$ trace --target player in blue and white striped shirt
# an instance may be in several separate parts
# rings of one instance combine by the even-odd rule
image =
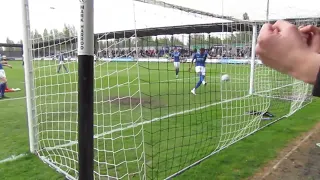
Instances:
[[[62,52],[60,55],[59,53],[58,60],[59,58],[59,63],[57,73],[59,73],[61,69],[62,65],[63,67],[68,74],[68,69],[67,68],[64,64],[64,56]]]
[[[201,48],[199,53],[195,53],[193,56],[192,61],[190,67],[190,71],[193,64],[194,59],[195,61],[195,70],[197,74],[198,74],[200,79],[199,80],[195,87],[191,91],[192,94],[196,95],[195,91],[196,91],[197,88],[201,86],[201,84],[206,85],[207,83],[205,81],[205,75],[206,71],[205,67],[207,56],[208,56],[204,48]]]

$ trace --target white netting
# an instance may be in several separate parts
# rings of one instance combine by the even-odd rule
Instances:
[[[191,166],[267,125],[281,118],[292,114],[309,102],[310,86],[265,67],[257,57],[251,57],[254,51],[253,26],[257,26],[257,32],[261,28],[262,22],[253,23],[249,21],[233,22],[182,11],[130,0],[121,0],[113,1],[95,0],[95,45],[94,134],[94,179],[164,179]],[[78,101],[77,42],[78,2],[66,2],[59,0],[54,8],[46,7],[45,2],[30,1],[31,14],[33,66],[36,118],[37,153],[41,159],[71,179],[78,178],[78,138],[77,120],[78,112],[77,105]],[[199,79],[193,67],[189,73],[189,66],[195,49],[205,48],[209,55],[206,67],[206,86],[202,85],[196,90],[197,96],[190,93]],[[255,13],[245,9],[241,12],[229,10],[236,5],[231,6],[228,0],[223,4],[214,4],[215,14],[228,14],[242,19],[245,11],[250,16]],[[174,48],[178,48],[181,54],[180,71],[177,77],[171,57]],[[310,19],[306,21],[293,21],[298,24],[315,23],[319,19]],[[221,81],[221,75],[229,75],[231,81]],[[195,5],[176,3],[180,5],[201,9]],[[260,9],[256,19],[263,19]],[[270,16],[275,14],[271,7]],[[214,10],[202,9],[208,13]],[[60,61],[63,55],[65,61]],[[41,12],[41,17],[37,16]]]
[[[38,33],[34,33],[32,42],[33,46],[32,54],[33,56],[33,73],[35,85],[35,100],[36,98],[37,123],[38,155],[45,160],[66,171],[71,174],[75,174],[77,165],[77,147],[73,142],[77,141],[77,118],[78,114],[77,105],[78,99],[77,95],[78,90],[77,75],[77,55],[76,38],[71,38],[66,34],[50,34],[46,37],[44,34],[42,38],[36,37]],[[64,57],[64,62],[58,59]],[[46,44],[43,44],[44,41],[50,42]]]

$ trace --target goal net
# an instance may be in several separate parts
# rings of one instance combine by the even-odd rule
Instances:
[[[207,4],[216,10],[199,11],[204,6],[177,3],[173,4],[156,1],[143,1],[121,0],[113,1],[95,0],[94,75],[94,179],[162,179],[174,177],[216,153],[266,126],[291,115],[310,102],[310,86],[264,66],[255,54],[255,45],[257,36],[264,21],[247,20],[251,14],[244,11],[234,13],[222,4]],[[30,1],[31,40],[29,44],[33,57],[25,57],[29,66],[30,80],[30,89],[28,109],[29,121],[33,139],[31,143],[34,153],[46,163],[70,179],[78,179],[79,172],[78,121],[78,40],[79,2],[57,0],[48,6],[48,1]],[[193,56],[199,52],[202,47],[208,55],[205,70],[195,68],[195,64],[191,67]],[[297,25],[318,23],[318,18],[300,18],[289,20]],[[204,77],[205,83],[200,81],[199,87],[194,90],[200,80],[199,71]],[[257,17],[261,18],[263,9],[255,11]],[[180,53],[179,60],[173,58],[176,52]],[[230,79],[222,80],[222,75],[226,75]],[[223,16],[224,13],[235,17]]]

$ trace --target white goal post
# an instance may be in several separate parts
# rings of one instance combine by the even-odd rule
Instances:
[[[72,179],[78,176],[80,180],[88,180],[93,179],[93,168],[94,164],[93,153],[94,149],[93,140],[94,133],[93,118],[93,110],[94,102],[93,98],[94,94],[94,34],[94,0],[81,0],[79,5],[80,9],[79,30],[77,58],[78,66],[78,87],[77,91],[78,101],[78,133],[78,157],[76,158],[78,162],[78,174],[73,176],[73,177],[64,172],[65,176]],[[39,121],[37,115],[37,99],[35,95],[36,88],[34,82],[34,78],[33,71],[37,68],[33,66],[34,53],[33,49],[35,45],[30,36],[31,32],[30,28],[29,11],[29,4],[28,0],[21,0],[22,4],[23,39],[24,64],[26,88],[26,97],[28,120],[29,131],[30,151],[36,154],[39,149],[38,129],[37,124]],[[64,171],[49,160],[43,160],[54,167],[60,172]]]
[[[27,113],[30,151],[69,180],[81,179],[85,180],[102,179],[169,179],[178,175],[220,151],[265,127],[293,114],[306,105],[311,102],[309,85],[264,66],[255,53],[256,40],[264,21],[235,21],[197,15],[190,9],[183,11],[178,9],[184,6],[167,5],[163,7],[157,5],[129,0],[112,1],[112,5],[104,0],[81,0],[76,2],[66,1],[54,10],[42,9],[46,6],[36,5],[32,6],[33,12],[29,12],[29,0],[22,0],[24,69],[25,77]],[[207,54],[206,65],[198,74],[196,68],[189,69],[194,54],[198,53],[202,47]],[[319,23],[319,17],[305,19],[289,19],[297,25]],[[173,54],[179,51],[179,59],[174,61]],[[118,6],[125,12],[120,18]],[[222,75],[228,75],[228,81],[221,80]],[[51,11],[47,14],[34,15],[44,11]],[[190,92],[197,86],[196,94]]]
[[[36,115],[35,94],[34,94],[33,69],[31,61],[32,59],[32,43],[30,37],[30,31],[29,10],[29,5],[28,0],[22,0],[22,12],[23,32],[22,30],[23,36],[23,49],[24,55],[23,53],[24,69],[25,82],[26,92],[27,116],[28,122],[29,142],[30,150],[32,153],[36,153],[38,141],[36,136],[37,132],[36,123],[37,122]]]

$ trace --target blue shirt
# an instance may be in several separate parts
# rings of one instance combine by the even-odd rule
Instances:
[[[173,54],[174,62],[180,62],[180,52],[174,52]]]
[[[193,61],[194,59],[195,61],[196,66],[201,66],[205,67],[205,62],[207,57],[207,53],[199,54],[201,53],[195,53],[193,57]]]
[[[3,68],[3,66],[1,62],[0,63],[0,70],[4,69]]]
[[[63,55],[59,55],[59,61],[64,61],[64,56]]]

